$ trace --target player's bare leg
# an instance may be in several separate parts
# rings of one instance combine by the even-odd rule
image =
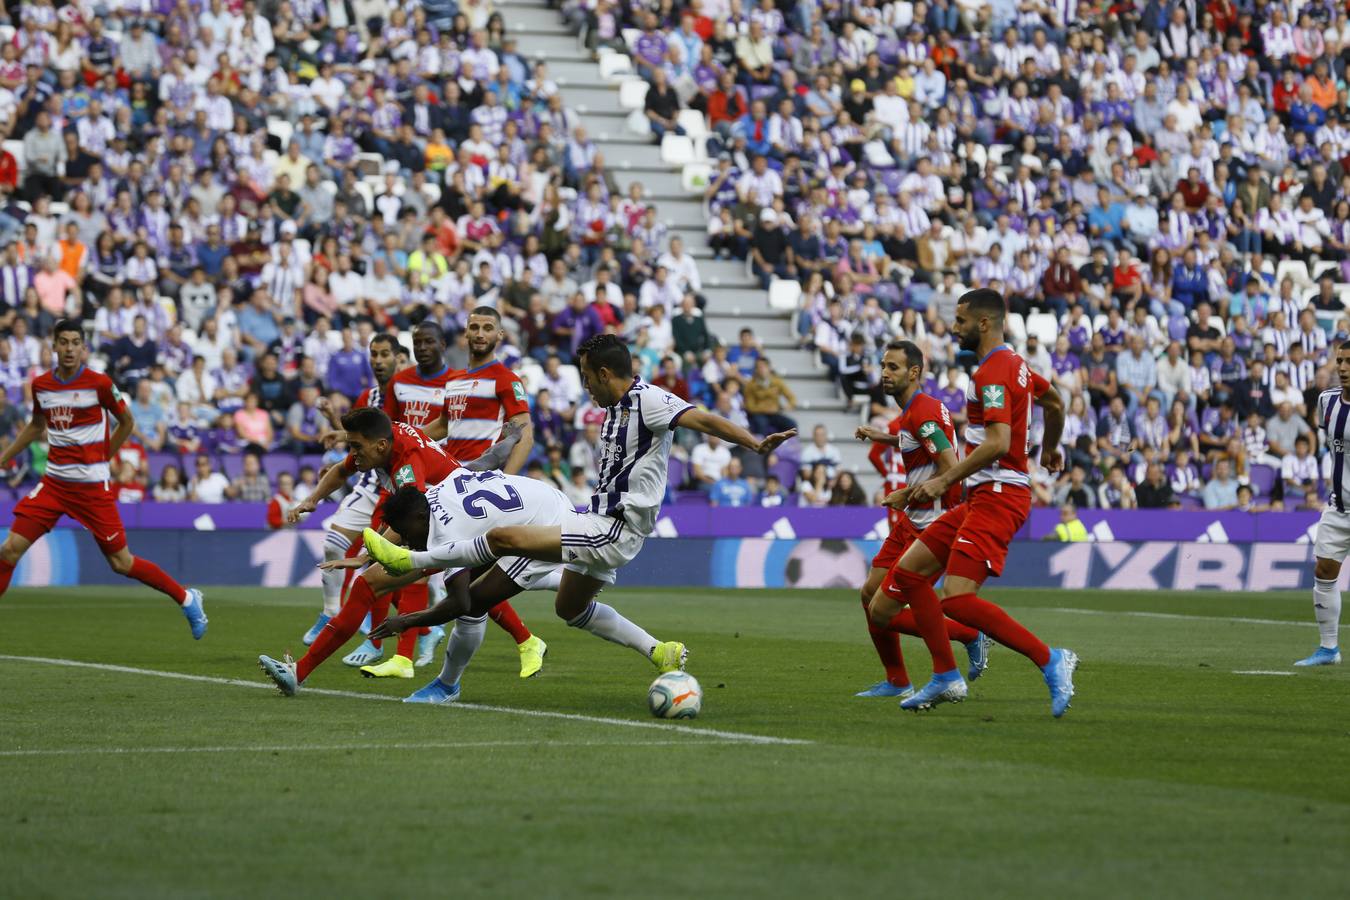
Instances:
[[[29,540],[11,529],[5,541],[0,547],[0,597],[7,591],[15,569],[32,544]]]
[[[1335,559],[1318,556],[1315,562],[1314,576],[1315,580],[1313,592],[1315,618],[1319,629],[1320,647],[1311,655],[1293,664],[1302,667],[1340,664],[1341,660],[1339,645],[1339,626],[1342,601],[1339,585],[1341,562]]]

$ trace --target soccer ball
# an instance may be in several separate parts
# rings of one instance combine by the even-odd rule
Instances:
[[[703,694],[699,684],[693,676],[683,671],[675,671],[661,675],[650,686],[648,694],[648,705],[651,712],[656,718],[679,719],[694,718],[700,713]]]

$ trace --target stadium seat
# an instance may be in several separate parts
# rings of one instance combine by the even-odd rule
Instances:
[[[1339,275],[1340,263],[1333,260],[1322,260],[1314,264],[1312,274],[1314,282],[1319,281],[1324,274]]]
[[[639,79],[630,79],[621,83],[619,89],[619,104],[622,109],[629,110],[641,110],[645,103],[645,99],[649,86],[647,81]]]
[[[1277,265],[1275,274],[1277,286],[1287,278],[1292,278],[1295,287],[1311,286],[1314,282],[1309,273],[1307,263],[1301,260],[1283,260]]]
[[[711,166],[705,162],[692,162],[684,166],[681,173],[681,186],[685,192],[693,194],[701,194],[708,186],[712,172]]]
[[[567,364],[559,367],[559,373],[566,383],[570,394],[574,396],[579,396],[583,395],[581,376],[578,368],[574,365]]]
[[[639,108],[632,111],[625,121],[625,127],[631,133],[642,136],[646,136],[651,134],[651,130],[650,121],[647,119],[643,110]]]
[[[697,110],[686,109],[680,111],[677,118],[677,124],[692,138],[698,138],[706,136],[708,132],[704,115]]]
[[[1015,346],[1024,346],[1027,333],[1026,325],[1024,317],[1020,313],[1010,312],[1005,318],[1005,327],[1007,335],[1011,338]]]
[[[293,124],[285,119],[275,118],[268,118],[267,127],[268,132],[278,138],[283,149],[287,147],[293,133]]]
[[[770,284],[768,300],[770,308],[780,310],[795,310],[798,305],[802,291],[800,283],[793,279],[786,279],[774,278]]]
[[[693,139],[685,136],[668,133],[663,136],[660,148],[662,161],[668,165],[675,166],[682,166],[695,160],[695,152]]]
[[[234,453],[232,454],[220,454],[217,460],[220,471],[228,478],[232,481],[242,475],[243,469],[243,454]]]
[[[1058,334],[1058,322],[1054,314],[1044,313],[1032,313],[1026,317],[1026,327],[1027,335],[1036,335],[1043,346],[1052,347]]]
[[[1253,464],[1250,468],[1250,483],[1254,493],[1263,497],[1269,497],[1276,480],[1276,470],[1271,466],[1260,464]]]
[[[615,52],[602,55],[599,61],[600,77],[605,80],[614,81],[632,75],[633,69],[631,59],[626,55]]]
[[[635,47],[637,40],[642,34],[641,30],[637,28],[623,28],[621,32],[623,40],[627,47],[631,50]]]

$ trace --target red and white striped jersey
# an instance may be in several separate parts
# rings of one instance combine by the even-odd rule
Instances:
[[[528,413],[529,409],[524,386],[519,377],[498,360],[476,369],[456,371],[444,387],[444,412],[447,422],[447,437],[444,443],[447,453],[458,460],[476,460],[499,438],[503,421],[521,413]]]
[[[445,395],[444,386],[457,372],[448,366],[430,377],[423,377],[417,367],[413,366],[394,374],[381,401],[382,407],[394,423],[404,423],[421,430],[439,417],[443,408]]]
[[[107,375],[82,367],[72,379],[66,382],[59,380],[53,370],[34,377],[32,383],[35,411],[42,416],[47,428],[49,449],[47,476],[65,481],[91,483],[111,480],[109,414],[115,417],[126,409],[126,401]]]
[[[1000,345],[979,362],[967,387],[967,408],[968,422],[965,434],[967,457],[984,441],[986,424],[1002,423],[1010,426],[1011,433],[1008,451],[988,467],[971,475],[966,481],[969,487],[989,482],[1029,487],[1030,481],[1028,462],[1031,417],[1035,401],[1050,389],[1049,382],[1037,373],[1030,371],[1024,360],[1007,345]]]

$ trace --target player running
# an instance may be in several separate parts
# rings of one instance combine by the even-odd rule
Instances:
[[[855,437],[875,442],[875,448],[890,448],[903,459],[903,469],[912,483],[919,483],[956,465],[955,434],[949,412],[943,404],[920,390],[925,359],[920,349],[910,341],[898,340],[888,343],[881,364],[880,385],[884,393],[895,399],[901,410],[885,431],[869,426],[858,427]],[[868,621],[869,634],[885,670],[886,678],[855,695],[862,697],[907,697],[913,692],[900,647],[900,633],[919,635],[911,614],[900,613],[899,631],[872,623],[869,608],[888,571],[925,527],[961,501],[961,484],[957,482],[941,497],[926,506],[890,509],[890,534],[873,560],[867,580],[861,590],[862,605]],[[969,660],[968,680],[976,680],[988,665],[989,640],[976,630],[948,619],[946,625],[949,638],[964,644]],[[887,497],[888,503],[899,496],[898,490]]]
[[[379,498],[379,490],[374,473],[367,472],[361,474],[351,491],[342,501],[329,526],[324,543],[324,560],[329,561],[343,559],[351,553],[353,547],[359,547],[361,531],[370,526]],[[368,349],[369,363],[376,383],[358,396],[353,408],[380,407],[390,381],[397,369],[398,343],[392,335],[381,333],[371,339]],[[345,572],[339,569],[323,569],[322,576],[323,608],[316,621],[302,639],[305,646],[312,644],[327,623],[340,609],[345,587]],[[335,412],[325,406],[325,413],[336,430],[342,426]]]
[[[54,369],[32,378],[33,416],[0,456],[0,469],[45,433],[50,448],[47,469],[39,484],[16,506],[9,534],[0,549],[0,596],[6,591],[16,567],[29,548],[56,525],[64,514],[88,529],[115,573],[137,580],[169,596],[181,607],[194,639],[202,639],[208,624],[201,591],[184,588],[154,563],[131,555],[111,484],[110,462],[134,430],[135,422],[123,396],[107,376],[84,367],[85,345],[80,322],[68,319],[57,322],[53,330]],[[108,415],[116,419],[117,428],[109,436]]]
[[[1346,512],[1350,488],[1345,483],[1347,446],[1350,442],[1350,340],[1342,343],[1336,348],[1335,365],[1341,387],[1321,392],[1317,404],[1318,422],[1324,445],[1332,451],[1331,490],[1319,520],[1314,549],[1315,560],[1313,597],[1315,618],[1319,629],[1320,646],[1313,654],[1293,664],[1302,667],[1340,664],[1342,658],[1339,648],[1339,623],[1342,601],[1339,585],[1340,570],[1350,550],[1350,512]]]
[[[492,307],[482,306],[471,310],[466,326],[469,360],[468,369],[453,371],[444,385],[444,398],[440,416],[423,429],[428,436],[443,443],[448,454],[464,463],[479,458],[500,436],[505,422],[518,426],[520,438],[501,470],[507,474],[519,474],[528,461],[533,445],[533,432],[525,388],[519,377],[495,357],[502,337],[500,313]],[[489,617],[513,637],[520,657],[520,678],[530,678],[541,670],[548,646],[527,628],[509,603],[503,603],[489,612]]]
[[[374,472],[382,489],[391,491],[407,486],[423,492],[428,484],[438,484],[460,470],[491,469],[501,465],[519,437],[512,427],[504,440],[466,467],[445,454],[444,450],[410,425],[392,423],[382,409],[364,408],[351,411],[341,419],[351,451],[344,463],[331,467],[316,486],[313,497],[325,498],[355,471]],[[355,579],[347,600],[338,615],[330,620],[299,662],[279,661],[262,654],[258,663],[286,694],[292,696],[312,671],[353,636],[378,597],[425,577],[420,571],[408,579],[395,580],[374,566]],[[401,635],[396,657],[409,669],[415,629]],[[292,518],[298,518],[299,512],[292,510]]]
[[[1009,543],[1029,515],[1031,503],[1028,468],[1029,430],[1033,401],[1046,412],[1041,464],[1052,473],[1060,467],[1059,443],[1064,422],[1062,398],[1004,342],[1005,303],[1001,295],[987,288],[967,292],[958,301],[953,329],[963,350],[976,352],[979,362],[967,390],[966,456],[959,463],[921,482],[912,480],[895,501],[909,508],[933,503],[964,479],[968,487],[966,502],[946,512],[924,530],[890,571],[870,609],[873,623],[894,629],[906,602],[933,658],[933,679],[899,705],[913,711],[964,699],[968,689],[953,659],[943,619],[944,614],[1027,656],[1040,668],[1050,692],[1052,715],[1061,717],[1073,696],[1072,675],[1078,659],[1071,650],[1050,648],[996,605],[978,597],[976,592],[986,579],[1002,573]],[[944,568],[943,600],[939,602],[929,580]]]
[[[605,586],[615,583],[616,571],[634,557],[653,528],[666,490],[668,460],[677,424],[765,455],[796,434],[795,430],[771,435],[761,440],[744,429],[716,415],[700,411],[669,393],[634,377],[630,351],[618,336],[602,333],[583,342],[578,353],[583,384],[597,406],[606,410],[601,436],[598,485],[587,512],[568,511],[560,524],[494,526],[478,538],[454,540],[436,551],[440,564],[453,567],[481,566],[501,557],[521,557],[544,562],[563,563],[564,570],[555,600],[555,613],[568,624],[641,653],[663,672],[684,668],[687,652],[684,643],[659,641],[608,605],[594,599]],[[412,569],[409,552],[366,532],[369,554],[392,572]]]

